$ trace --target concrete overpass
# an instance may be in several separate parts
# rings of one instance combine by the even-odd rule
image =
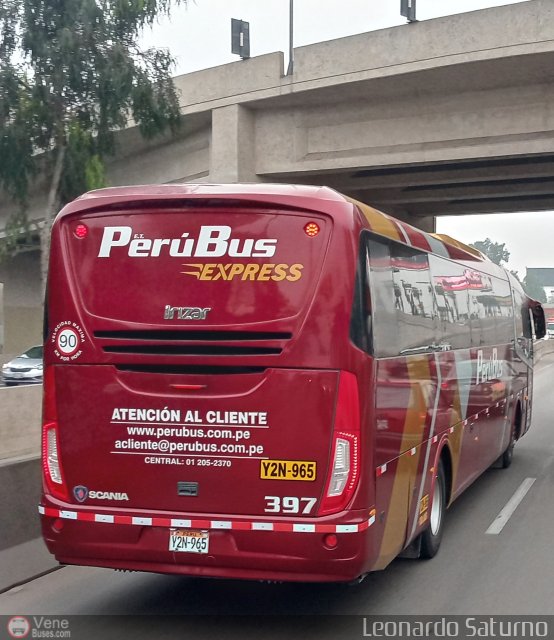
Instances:
[[[180,136],[144,143],[134,128],[120,132],[118,156],[109,164],[109,181],[114,185],[150,182],[194,182],[281,181],[330,185],[427,230],[433,230],[435,216],[485,212],[554,210],[554,3],[550,0],[530,0],[522,3],[411,24],[330,41],[296,49],[294,74],[284,77],[283,54],[277,53],[177,77],[184,123]],[[40,302],[37,251],[21,255],[0,267],[0,282],[4,282],[5,352],[30,343],[29,335],[38,335]],[[37,182],[29,215],[39,221],[45,197],[45,185]],[[5,201],[0,209],[0,228],[11,207]]]

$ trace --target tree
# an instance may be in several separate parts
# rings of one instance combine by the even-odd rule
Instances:
[[[18,215],[7,224],[15,236],[29,231],[29,224],[25,212],[31,181],[42,171],[49,186],[41,237],[41,268],[44,284],[47,265],[51,222],[58,208],[84,191],[104,185],[104,159],[115,151],[115,132],[126,126],[131,117],[144,137],[152,137],[169,129],[175,131],[179,124],[178,100],[170,73],[174,62],[168,51],[156,49],[140,50],[138,40],[143,28],[152,24],[158,15],[169,14],[172,5],[187,0],[2,0],[0,4],[0,187],[19,207]]]
[[[508,262],[511,253],[505,249],[505,243],[500,244],[492,241],[488,236],[485,240],[473,242],[470,245],[489,257],[490,260],[499,265],[503,266],[503,263]]]
[[[546,295],[543,287],[540,281],[534,272],[527,270],[526,275],[522,282],[524,289],[528,296],[540,302],[546,303],[547,301]]]

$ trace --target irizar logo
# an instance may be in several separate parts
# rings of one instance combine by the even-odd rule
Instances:
[[[182,320],[205,320],[208,314],[211,310],[211,308],[185,307],[173,307],[166,304],[164,312],[164,320],[171,320],[175,319],[175,314],[177,314],[177,319]]]
[[[478,350],[477,357],[476,385],[481,383],[502,378],[503,363],[498,358],[497,348],[492,348],[492,355],[489,359],[485,360],[483,350]]]
[[[131,226],[109,226],[104,228],[98,258],[106,258],[111,257],[113,248],[127,248],[127,255],[132,258],[151,257],[159,257],[163,254],[178,258],[187,257],[204,258],[228,256],[233,257],[272,257],[276,252],[277,239],[269,239],[265,238],[257,239],[250,238],[242,239],[232,238],[232,227],[226,225],[202,226],[197,239],[189,237],[189,233],[184,231],[179,238],[147,238],[141,233],[134,233]]]

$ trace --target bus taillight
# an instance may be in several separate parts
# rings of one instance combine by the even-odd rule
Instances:
[[[84,239],[88,234],[88,227],[84,224],[80,223],[82,224],[79,224],[75,227],[74,232],[75,236],[79,239]]]
[[[45,436],[45,466],[49,478],[53,483],[61,485],[62,481],[61,471],[59,465],[57,434],[56,424],[52,423],[49,423],[44,426]]]
[[[340,376],[336,414],[334,427],[332,449],[333,453],[329,470],[325,493],[319,511],[320,515],[335,513],[346,507],[353,496],[359,477],[359,448],[360,426],[358,392],[356,377],[351,373],[342,371]]]
[[[68,495],[63,476],[62,471],[59,454],[59,444],[57,424],[53,423],[47,423],[43,425],[43,435],[42,440],[43,444],[42,451],[42,462],[44,478],[47,491],[54,497],[64,500],[68,500]]]
[[[43,429],[42,432],[42,464],[44,479],[47,491],[53,496],[64,500],[68,500],[68,494],[63,475],[59,453],[59,439],[55,399],[55,388],[54,371],[53,367],[48,367],[45,372],[44,377]]]
[[[320,228],[318,224],[314,222],[309,222],[304,226],[304,230],[306,234],[310,237],[314,237],[319,234],[320,230]]]

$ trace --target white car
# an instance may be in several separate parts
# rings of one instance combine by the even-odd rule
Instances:
[[[43,380],[43,347],[40,345],[32,347],[19,356],[2,366],[2,374],[3,380],[6,386],[10,386],[27,383],[41,383]]]

